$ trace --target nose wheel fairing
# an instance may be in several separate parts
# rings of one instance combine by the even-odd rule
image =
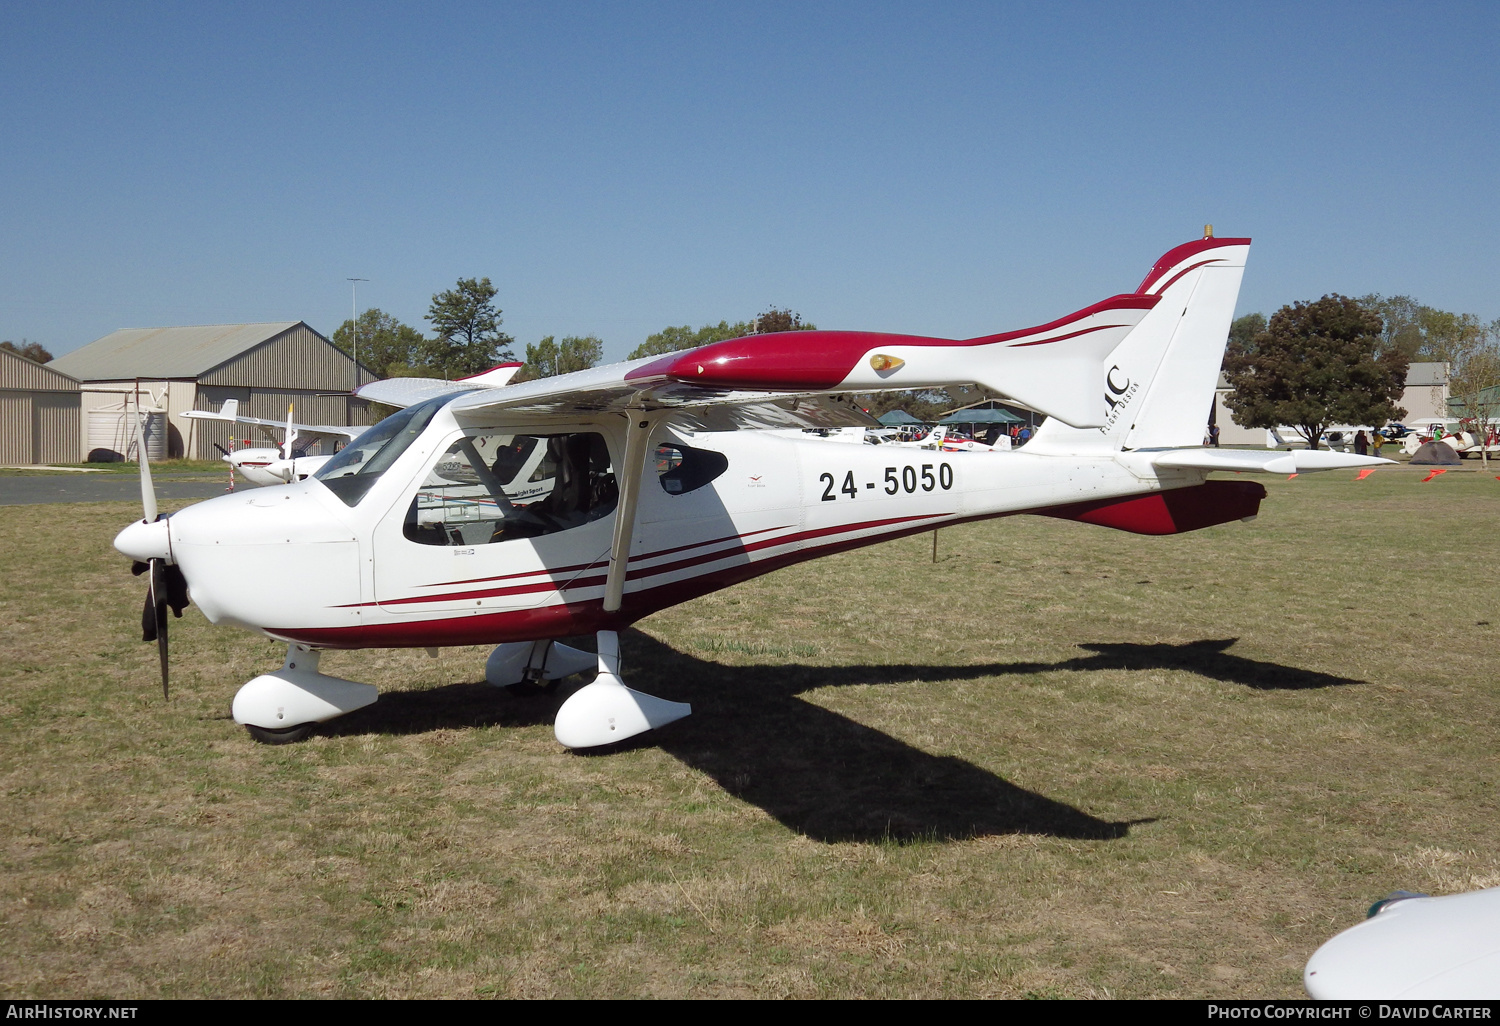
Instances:
[[[376,687],[318,673],[320,653],[300,645],[289,645],[283,667],[279,670],[258,676],[244,685],[235,696],[232,707],[233,718],[237,723],[266,730],[285,730],[311,723],[325,722],[372,704],[379,695]]]

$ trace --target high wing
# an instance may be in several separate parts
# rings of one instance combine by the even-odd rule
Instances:
[[[1113,297],[1040,327],[964,340],[850,331],[807,331],[776,333],[733,339],[675,353],[531,381],[497,390],[483,389],[456,400],[451,408],[461,419],[480,420],[493,413],[518,413],[530,416],[580,417],[631,410],[680,412],[687,427],[699,430],[727,430],[754,427],[877,426],[849,397],[857,393],[979,384],[1034,410],[1079,426],[1102,425],[1107,411],[1102,387],[1103,361],[1158,302],[1158,295],[1129,294]]]
[[[227,399],[219,411],[189,410],[182,415],[188,418],[232,422],[285,430],[289,422],[252,417],[238,414],[238,399]],[[314,434],[341,437],[347,441],[352,440],[368,428],[364,426],[291,424],[295,434]]]

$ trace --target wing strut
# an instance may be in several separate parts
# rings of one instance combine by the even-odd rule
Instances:
[[[641,485],[646,473],[646,458],[649,452],[649,438],[659,414],[633,409],[628,411],[625,452],[617,478],[620,490],[603,605],[604,612],[617,612],[621,607]]]

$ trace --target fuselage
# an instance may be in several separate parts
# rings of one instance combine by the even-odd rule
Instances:
[[[641,486],[621,609],[605,612],[604,594],[625,441],[624,417],[540,424],[536,418],[462,423],[440,406],[397,454],[357,440],[318,478],[216,498],[180,511],[169,522],[172,556],[187,577],[194,602],[211,621],[232,623],[318,648],[405,647],[497,643],[620,629],[656,610],[803,560],[960,522],[1199,484],[1202,473],[1161,474],[1118,454],[1067,457],[1016,452],[950,452],[890,446],[850,445],[765,431],[686,432],[666,421],[654,432]]]
[[[284,484],[291,480],[302,480],[316,473],[330,456],[301,456],[290,459],[283,458],[280,449],[275,447],[257,447],[237,450],[222,457],[250,483],[263,486]]]

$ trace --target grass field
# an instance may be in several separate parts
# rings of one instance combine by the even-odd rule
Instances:
[[[694,715],[617,752],[587,757],[560,748],[549,726],[560,697],[517,699],[482,684],[483,651],[328,653],[324,671],[380,685],[382,701],[293,747],[255,745],[226,712],[238,685],[281,660],[278,645],[189,615],[172,625],[174,698],[162,704],[153,647],[137,641],[142,585],[108,543],[137,510],[125,504],[0,508],[0,640],[0,773],[6,798],[0,836],[0,995],[17,997],[380,996],[1018,996],[1211,997],[1301,996],[1300,969],[1314,948],[1396,887],[1440,893],[1500,884],[1495,573],[1500,482],[1465,467],[1424,485],[1416,469],[1272,479],[1260,519],[1173,538],[1147,538],[1027,516],[942,531],[937,564],[927,535],[805,564],[653,616],[623,637],[627,680],[641,690],[694,703]]]

